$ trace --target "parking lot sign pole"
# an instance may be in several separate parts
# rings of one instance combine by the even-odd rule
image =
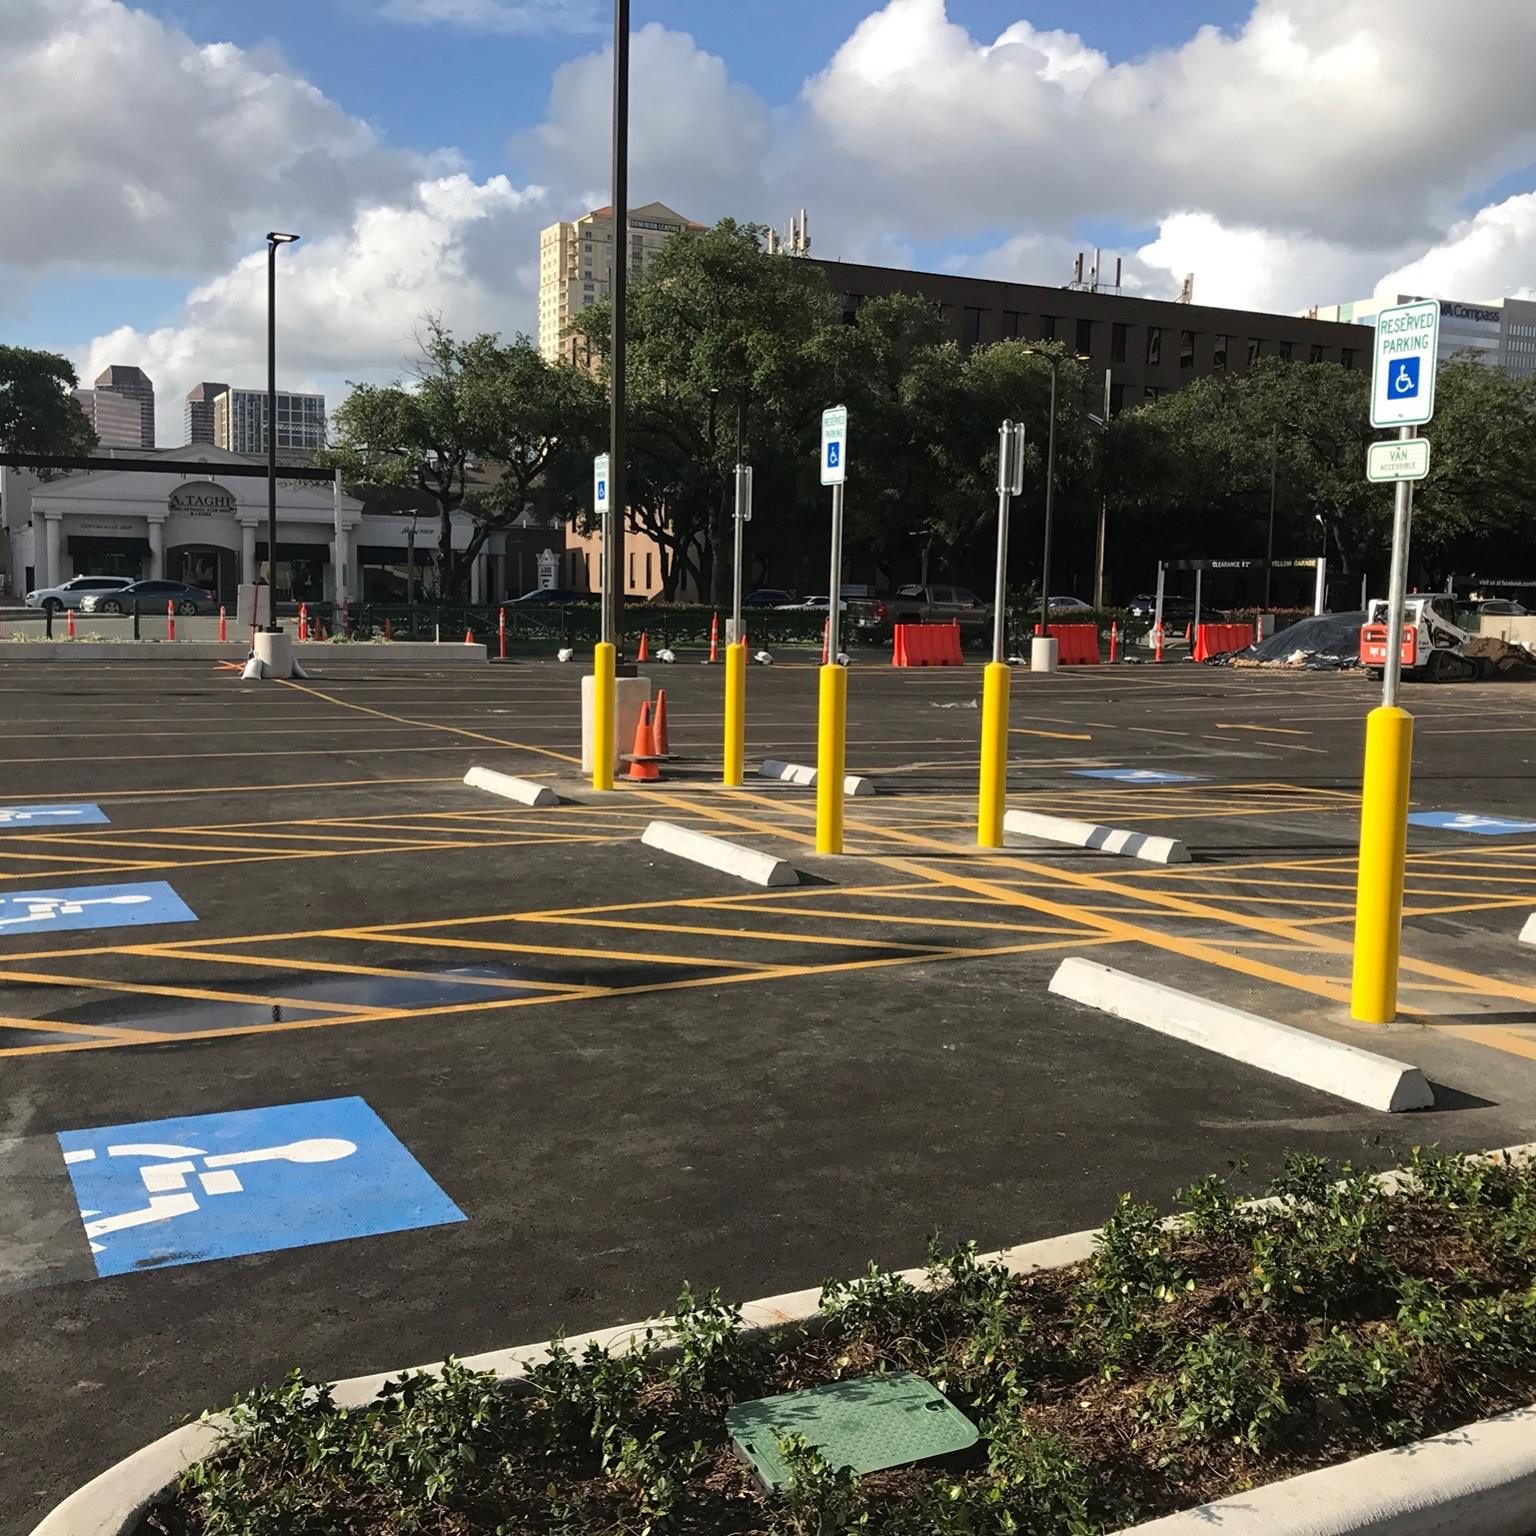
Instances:
[[[1357,902],[1350,1009],[1356,1021],[1384,1024],[1395,1020],[1412,754],[1412,717],[1398,705],[1401,649],[1411,523],[1411,481],[1403,479],[1395,485],[1393,543],[1387,595],[1387,632],[1381,704],[1367,716],[1357,880]],[[1378,313],[1372,375],[1371,424],[1379,428],[1396,428],[1403,443],[1414,437],[1414,428],[1433,418],[1439,315],[1438,301],[1427,300],[1383,309]]]
[[[744,783],[746,662],[746,645],[743,633],[743,594],[744,524],[751,518],[752,498],[752,468],[738,462],[735,471],[735,533],[733,579],[733,620],[730,643],[726,646],[724,676],[724,727],[723,784],[739,788]]]
[[[991,663],[984,669],[978,804],[978,846],[994,848],[1003,847],[1003,821],[1006,805],[1006,779],[1011,671],[1005,661],[1006,585],[1009,519],[1012,496],[1022,493],[1024,424],[1005,420],[999,431],[998,470],[998,531],[994,597],[993,647]]]
[[[816,849],[822,854],[841,854],[843,838],[847,670],[836,661],[840,650],[840,604],[844,494],[847,465],[847,408],[839,405],[822,413],[820,482],[832,489],[827,664],[820,668],[819,696]]]
[[[609,454],[601,454],[594,458],[593,498],[594,512],[599,522],[603,554],[602,569],[603,595],[601,637],[593,652],[592,723],[592,784],[595,791],[613,790],[615,754],[615,700],[616,650],[614,639],[615,612],[609,600],[612,590],[610,565],[614,557],[613,532],[613,500]]]

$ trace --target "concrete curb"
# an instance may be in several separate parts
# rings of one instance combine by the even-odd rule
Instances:
[[[467,785],[530,807],[545,807],[559,804],[559,796],[548,786],[479,766],[474,766],[466,773],[463,782]]]
[[[1518,942],[1530,945],[1536,945],[1536,913],[1532,913],[1526,920],[1518,937]]]
[[[137,662],[164,662],[210,660],[244,660],[250,652],[249,642],[185,641],[26,641],[0,640],[0,659],[79,662],[110,660],[129,660]],[[294,642],[293,653],[309,661],[320,659],[358,659],[382,665],[441,664],[485,664],[488,650],[484,644],[438,644],[431,642],[396,641],[383,644],[359,643]]]
[[[819,770],[809,766],[767,759],[762,761],[757,771],[759,776],[782,781],[805,787],[815,787]],[[876,794],[875,784],[869,778],[855,775],[846,775],[844,782],[844,793],[850,796],[872,796]]]
[[[1440,1536],[1528,1536],[1536,1467],[1536,1438],[1529,1426],[1533,1408],[1468,1426],[1432,1440],[1275,1483],[1133,1528],[1139,1533],[1178,1533],[1219,1527],[1225,1536]],[[185,1467],[215,1449],[225,1418],[212,1414],[165,1435],[106,1470],[63,1500],[35,1526],[30,1536],[128,1536],[147,1508],[168,1493]],[[1098,1231],[1092,1228],[979,1255],[978,1263],[998,1262],[1015,1274],[1063,1268],[1091,1257]],[[757,1329],[810,1320],[820,1311],[820,1286],[741,1304],[743,1327]],[[551,1341],[461,1358],[467,1368],[490,1372],[515,1391],[531,1367],[549,1358]],[[669,1320],[657,1318],[565,1337],[562,1345],[578,1358],[590,1343],[612,1349],[652,1331],[665,1334]],[[404,1374],[398,1369],[332,1383],[334,1399],[343,1408],[373,1402],[385,1382]],[[1421,1481],[1411,1474],[1423,1447],[1435,1447],[1437,1473]],[[1358,1478],[1355,1470],[1381,1464],[1390,1458],[1391,1500],[1382,1489],[1383,1477]],[[1489,1152],[1523,1163],[1536,1156],[1535,1141]],[[912,1284],[925,1284],[926,1270],[910,1268],[899,1273]],[[1397,1519],[1379,1513],[1387,1503],[1409,1505]],[[1378,1176],[1391,1187],[1401,1183],[1402,1174],[1391,1170]],[[441,1361],[407,1370],[438,1371]],[[1517,1436],[1503,1433],[1509,1422],[1520,1427]],[[1335,1502],[1330,1510],[1321,1507],[1323,1496]],[[1508,1522],[1513,1509],[1522,1523]]]
[[[1005,832],[1166,864],[1190,862],[1190,856],[1184,844],[1178,840],[1033,812],[1008,810],[1003,818]]]
[[[799,884],[799,874],[789,862],[740,844],[714,837],[664,821],[651,821],[642,836],[642,844],[712,868],[760,886],[787,886]]]
[[[1203,1048],[1369,1108],[1389,1112],[1432,1107],[1435,1096],[1418,1067],[1144,979],[1078,956],[1062,960],[1049,984],[1049,991]]]

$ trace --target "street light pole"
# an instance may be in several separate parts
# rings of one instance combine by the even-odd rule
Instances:
[[[609,522],[606,574],[602,608],[602,641],[616,645],[621,628],[624,586],[624,550],[626,505],[625,442],[626,408],[626,336],[628,233],[627,215],[630,24],[630,0],[615,0],[613,54],[612,193],[613,232],[610,289],[612,306],[610,347],[609,500],[612,510]]]
[[[300,237],[291,233],[269,232],[266,237],[268,250],[267,361],[266,435],[267,443],[269,632],[278,632],[276,608],[277,529],[277,427],[275,338],[276,253],[278,245],[296,242]]]
[[[1049,600],[1050,564],[1054,493],[1054,462],[1056,437],[1057,391],[1059,360],[1054,354],[1041,354],[1048,357],[1051,369],[1050,407],[1048,439],[1042,568],[1042,584],[1040,614],[1041,634],[1047,634],[1049,623]]]
[[[1271,601],[1277,474],[1277,429],[1272,425],[1268,521],[1264,590],[1264,610],[1269,611]]]

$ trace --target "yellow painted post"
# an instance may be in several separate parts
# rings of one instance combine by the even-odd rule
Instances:
[[[843,849],[843,822],[844,798],[847,669],[833,662],[820,668],[819,695],[816,850],[823,854],[840,854]]]
[[[726,646],[724,676],[724,757],[723,784],[730,787],[741,787],[744,780],[744,760],[746,705],[746,642],[739,640]]]
[[[984,668],[981,726],[981,748],[977,840],[980,847],[997,848],[1004,846],[1003,822],[1006,805],[1006,781],[1011,670],[1006,664],[994,661]]]
[[[1367,718],[1357,882],[1357,907],[1352,971],[1351,1014],[1360,1023],[1387,1024],[1396,1018],[1397,991],[1412,750],[1413,718],[1400,707],[1383,705],[1371,710]]]
[[[592,731],[593,753],[592,784],[595,791],[611,791],[614,786],[616,707],[615,689],[616,649],[613,643],[601,642],[594,646],[593,658]]]

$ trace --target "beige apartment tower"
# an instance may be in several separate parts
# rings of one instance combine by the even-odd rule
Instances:
[[[574,221],[551,224],[541,232],[538,342],[541,355],[552,362],[563,356],[573,361],[588,362],[577,341],[564,335],[567,326],[586,307],[609,292],[614,224],[611,206],[593,210]],[[657,202],[630,210],[627,222],[626,248],[630,281],[642,279],[648,264],[670,237],[684,230],[698,230],[704,227]]]

